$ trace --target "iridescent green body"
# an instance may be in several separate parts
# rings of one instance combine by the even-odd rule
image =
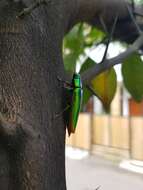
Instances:
[[[82,98],[82,92],[83,92],[82,88],[82,84],[80,76],[81,75],[76,73],[73,75],[72,84],[72,97],[71,104],[70,113],[68,127],[68,131],[69,135],[72,133],[74,133],[76,128],[77,123],[80,110],[81,106]]]

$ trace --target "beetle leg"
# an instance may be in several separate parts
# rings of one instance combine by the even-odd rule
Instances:
[[[66,81],[63,86],[65,88],[69,90],[73,90],[73,87],[66,84]]]
[[[57,80],[61,82],[62,83],[64,88],[71,90],[73,90],[72,84],[68,81],[66,81],[62,80],[59,76],[57,76]]]

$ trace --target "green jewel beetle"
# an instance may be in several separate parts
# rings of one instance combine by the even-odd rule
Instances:
[[[80,74],[76,73],[73,74],[72,82],[72,86],[71,84],[72,90],[71,105],[70,104],[69,118],[67,126],[69,137],[70,135],[70,134],[75,132],[76,127],[77,123],[80,110],[82,101],[82,96],[83,92],[81,79]]]

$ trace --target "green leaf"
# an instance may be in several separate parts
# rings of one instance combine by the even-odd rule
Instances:
[[[65,38],[64,41],[64,61],[65,69],[68,71],[74,72],[75,70],[77,61],[79,57],[84,51],[84,44],[83,46],[84,41],[83,30],[83,26],[82,24],[78,24],[78,26],[77,24]]]
[[[90,98],[93,94],[85,87],[83,89],[83,95],[82,104],[82,108],[86,105]]]
[[[83,96],[82,107],[87,104],[88,101],[92,95],[91,91],[89,91],[85,86],[83,89]],[[80,70],[80,73],[84,72],[86,70],[92,66],[96,64],[95,63],[92,59],[89,58],[88,57],[82,66]]]
[[[85,71],[91,67],[96,64],[92,59],[88,57],[82,65],[80,70],[80,74],[81,73]]]
[[[105,110],[108,111],[109,111],[110,105],[111,102],[114,97],[116,91],[117,81],[116,73],[114,69],[115,68],[111,68],[111,69],[102,73],[96,77],[91,81],[91,85],[90,86],[92,90],[93,93],[94,91],[94,95],[96,95],[101,101]],[[96,64],[92,59],[88,58],[82,66],[80,72],[81,73],[88,69],[89,68]],[[92,95],[91,91],[86,88],[85,90],[84,88],[83,99],[84,104],[86,104],[89,99]]]
[[[77,52],[72,52],[74,53],[70,53],[65,56],[64,57],[64,62],[65,70],[73,73],[75,72],[76,65],[78,57],[79,56],[75,53]]]
[[[66,71],[69,71],[73,73],[75,71],[76,65],[78,61],[80,56],[84,54],[85,49],[90,47],[97,42],[101,41],[105,35],[104,34],[104,33],[86,24],[79,24],[75,26],[71,31],[64,39],[63,56],[64,60],[64,64]]]
[[[116,91],[117,81],[116,73],[114,69],[115,68],[112,68],[104,72],[99,75],[94,79],[92,80],[91,85],[92,89],[95,93],[97,96],[101,101],[105,109],[105,111],[109,111],[110,107],[110,104],[114,97]]]
[[[135,53],[130,56],[130,57],[125,60],[122,66],[122,69],[123,81],[125,85],[125,86],[129,92],[135,100],[135,101],[139,102],[143,100],[143,62],[140,57],[137,53]]]

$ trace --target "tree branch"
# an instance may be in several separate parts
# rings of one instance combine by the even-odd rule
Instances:
[[[27,15],[31,13],[32,11],[38,7],[43,4],[47,5],[50,1],[51,0],[36,0],[35,2],[28,7],[27,8],[23,8],[25,9],[21,12],[19,14],[17,17],[22,18]]]
[[[142,45],[143,47],[143,32],[128,49],[122,53],[115,57],[110,59],[105,60],[102,64],[98,64],[87,70],[83,73],[82,73],[81,77],[83,82],[83,85],[85,85],[89,83],[89,81],[90,81],[102,72],[107,70],[114,66],[115,65],[122,63],[122,61],[128,57],[133,53],[139,50]]]
[[[129,14],[136,28],[139,35],[143,32],[142,31],[139,26],[134,15],[134,11],[133,13],[134,9],[134,5],[133,7],[133,11],[128,5],[129,4],[126,4]]]

